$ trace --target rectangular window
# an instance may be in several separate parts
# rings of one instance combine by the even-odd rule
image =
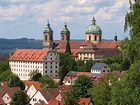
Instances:
[[[52,66],[49,67],[52,68]]]
[[[54,72],[57,73],[57,70]]]
[[[49,72],[52,73],[52,71]]]

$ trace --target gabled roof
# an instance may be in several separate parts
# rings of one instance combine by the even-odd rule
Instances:
[[[47,55],[48,51],[49,50],[43,49],[16,49],[16,50],[12,56],[11,56],[9,60],[13,60],[28,61],[43,61],[43,57]]]
[[[18,87],[14,87],[10,88],[2,88],[4,89],[0,91],[3,91],[4,94],[2,95],[5,95],[7,93],[12,100],[12,98],[15,92],[20,91],[18,90],[22,90]]]
[[[58,88],[47,88],[49,89],[45,88],[47,89],[40,90],[40,92],[44,98],[48,101],[51,99],[56,98],[59,93],[59,92]]]
[[[34,86],[36,90],[40,90],[41,88],[41,83],[37,81],[26,81],[24,82],[27,87],[27,91],[29,89],[32,84]]]
[[[95,63],[92,67],[91,69],[101,70],[101,68],[106,64],[104,63]]]
[[[51,99],[47,105],[64,105],[64,101],[60,101],[55,99]]]
[[[89,98],[80,98],[80,105],[89,105],[91,101],[91,99]]]
[[[2,84],[1,85],[5,87],[9,87],[10,82],[9,81],[5,81],[0,83]]]

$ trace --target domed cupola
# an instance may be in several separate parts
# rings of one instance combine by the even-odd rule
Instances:
[[[61,32],[62,33],[67,34],[65,33],[70,33],[69,29],[67,28],[66,21],[64,27]]]
[[[46,28],[45,28],[43,32],[53,32],[53,31],[50,26],[49,22],[49,20]]]
[[[86,41],[91,41],[89,42],[97,43],[101,41],[102,33],[102,32],[101,28],[97,25],[96,26],[96,21],[94,17],[93,16],[92,23],[91,25],[87,27],[85,34],[86,34]]]
[[[61,41],[69,41],[70,39],[70,32],[68,28],[67,29],[66,21],[63,29],[62,28],[61,35]]]
[[[101,29],[97,24],[96,26],[96,21],[94,17],[93,16],[92,23],[91,25],[87,27],[86,32],[86,34],[91,34],[98,33],[102,33]]]

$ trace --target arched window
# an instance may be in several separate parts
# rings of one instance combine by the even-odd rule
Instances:
[[[95,34],[95,42],[97,40],[97,36]]]
[[[47,35],[45,35],[45,42],[47,39]]]
[[[91,40],[91,36],[89,36],[89,40]]]

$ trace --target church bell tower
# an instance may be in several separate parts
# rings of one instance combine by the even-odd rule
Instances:
[[[48,49],[52,48],[53,44],[53,31],[50,26],[49,21],[48,21],[47,25],[43,32],[43,49]]]

